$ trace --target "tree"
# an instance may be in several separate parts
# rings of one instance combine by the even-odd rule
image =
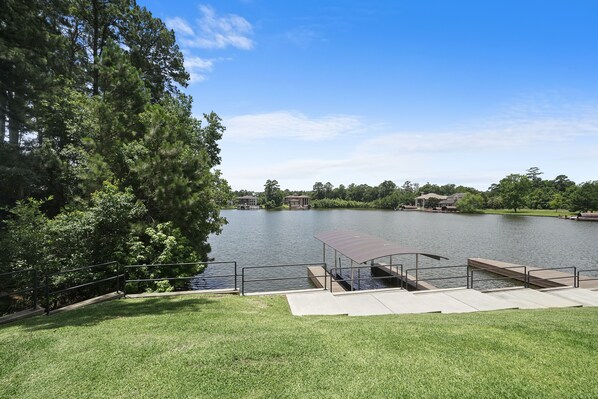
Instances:
[[[377,187],[378,193],[378,198],[383,198],[393,194],[397,187],[395,183],[389,180],[387,180],[383,182]]]
[[[456,204],[457,210],[462,213],[477,213],[483,208],[484,200],[482,196],[478,194],[466,193]]]
[[[540,186],[542,182],[542,178],[539,176],[543,174],[538,167],[532,167],[526,170],[526,176],[530,179],[532,186],[536,188]]]
[[[282,206],[283,196],[279,184],[276,180],[267,180],[264,186],[265,206],[267,209],[276,208]]]
[[[499,183],[499,190],[505,207],[512,209],[516,212],[525,204],[525,198],[531,187],[531,182],[527,176],[519,174],[511,174],[504,178]]]
[[[326,190],[324,184],[320,182],[316,182],[313,186],[312,191],[312,198],[317,200],[318,199],[322,199],[326,197]]]
[[[570,200],[570,210],[575,211],[581,211],[581,212],[598,210],[598,181],[589,181],[583,183],[575,188],[571,193],[569,198]]]

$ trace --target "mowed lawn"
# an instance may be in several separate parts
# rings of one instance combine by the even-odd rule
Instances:
[[[452,315],[433,314],[423,315],[362,317],[292,317],[284,296],[242,297],[230,295],[194,295],[166,298],[117,300],[47,317],[42,316],[0,327],[0,398],[274,398],[315,397],[338,398],[449,398],[598,398],[598,308],[580,308],[525,311],[521,310]]]

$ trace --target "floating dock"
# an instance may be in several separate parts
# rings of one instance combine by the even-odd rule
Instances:
[[[505,262],[481,258],[468,258],[468,266],[473,268],[483,270],[526,283],[527,273],[531,272],[529,284],[541,288],[551,288],[575,286],[575,277],[573,274],[560,271]],[[592,277],[580,276],[579,287],[584,288],[598,288],[598,280]]]
[[[335,278],[331,276],[329,272],[325,270],[322,266],[311,266],[307,268],[308,277],[315,286],[319,288],[325,288],[330,290],[330,283],[332,286],[332,293],[342,292],[346,292],[347,290],[344,286],[339,283]]]
[[[390,266],[386,265],[382,263],[377,263],[371,267],[371,271],[374,276],[396,276],[397,285],[403,286],[404,282],[407,285],[408,289],[417,290],[432,290],[437,289],[437,287],[425,281],[421,280],[417,280],[414,276],[406,274],[402,276],[399,270]]]

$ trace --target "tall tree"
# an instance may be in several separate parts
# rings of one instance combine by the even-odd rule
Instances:
[[[505,207],[512,209],[516,212],[519,209],[523,207],[525,203],[525,199],[531,188],[531,181],[527,176],[519,174],[511,174],[502,179],[499,183],[500,194]]]

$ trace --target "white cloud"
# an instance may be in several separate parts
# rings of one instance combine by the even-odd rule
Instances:
[[[214,7],[203,5],[199,7],[201,17],[195,22],[195,31],[187,21],[179,17],[167,19],[167,25],[181,35],[179,41],[185,47],[193,48],[216,49],[224,49],[228,47],[232,47],[243,50],[250,50],[254,48],[255,44],[252,38],[253,34],[253,26],[244,18],[234,14],[230,14],[222,16],[218,15]]]
[[[166,24],[169,29],[173,29],[177,33],[182,35],[193,36],[194,32],[190,25],[183,19],[179,17],[172,18],[166,18]]]
[[[242,115],[226,119],[227,131],[227,139],[243,140],[261,138],[271,138],[309,140],[324,140],[333,138],[342,134],[355,133],[363,128],[360,118],[348,115],[330,115],[319,118],[310,118],[300,112],[281,111],[267,113]]]
[[[267,178],[275,178],[287,189],[310,189],[315,181],[330,181],[335,185],[352,183],[376,185],[389,178],[399,184],[404,181],[461,184],[483,189],[510,173],[524,173],[530,166],[539,166],[548,179],[564,173],[577,182],[589,180],[596,164],[598,149],[598,107],[591,112],[575,112],[565,115],[523,115],[474,123],[463,129],[412,132],[369,129],[372,124],[356,116],[327,116],[320,118],[309,118],[300,113],[285,111],[225,118],[228,139],[225,148],[223,171],[233,187],[259,189]],[[270,153],[261,151],[264,142],[241,139],[278,138],[267,143]],[[360,132],[351,136],[345,133]],[[309,142],[319,139],[316,145]],[[297,139],[304,140],[300,146]]]
[[[206,79],[205,72],[209,72],[213,70],[215,60],[211,59],[205,59],[200,57],[192,56],[185,56],[185,69],[189,72],[190,76],[190,82],[193,83],[204,81]]]

